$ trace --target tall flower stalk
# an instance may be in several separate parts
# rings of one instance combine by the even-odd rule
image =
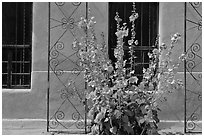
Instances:
[[[116,32],[117,40],[117,44],[114,53],[116,60],[114,67],[113,66],[113,62],[108,58],[107,47],[104,43],[99,43],[95,34],[94,27],[96,23],[93,17],[86,19],[82,17],[79,23],[79,27],[86,32],[87,35],[77,42],[80,48],[79,53],[81,62],[81,66],[84,70],[84,78],[88,85],[88,89],[86,95],[88,102],[88,115],[91,120],[91,134],[154,134],[157,128],[157,124],[159,123],[158,113],[159,109],[157,103],[163,93],[167,92],[166,87],[168,91],[172,91],[182,86],[181,81],[175,79],[176,69],[178,69],[179,64],[173,65],[171,61],[171,54],[177,42],[180,38],[180,34],[176,34],[172,36],[171,41],[172,41],[169,47],[164,44],[154,46],[156,47],[160,46],[160,49],[155,49],[149,54],[150,61],[149,68],[143,70],[143,79],[141,83],[138,83],[138,78],[134,74],[133,65],[129,68],[125,68],[126,60],[123,59],[124,55],[124,38],[128,36],[129,30],[126,23],[121,24],[122,20],[117,12],[115,18],[117,28]],[[132,65],[133,62],[134,54],[133,46],[137,46],[138,42],[135,38],[135,25],[134,21],[138,18],[138,14],[136,13],[134,3],[133,5],[133,12],[129,19],[132,24],[131,33],[131,38],[128,42],[131,56],[129,59]],[[166,58],[161,58],[161,55],[164,50],[168,50]],[[159,88],[159,83],[163,83],[161,85]]]

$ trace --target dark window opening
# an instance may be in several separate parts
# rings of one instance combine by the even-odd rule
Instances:
[[[28,2],[3,2],[2,5],[2,88],[15,89],[26,88],[30,88],[31,84],[31,61],[32,33],[32,3]]]
[[[136,9],[136,11],[139,15],[138,19],[136,19],[135,23],[136,39],[138,40],[138,44],[134,49],[134,54],[137,58],[134,60],[134,64],[135,73],[138,77],[139,78],[139,82],[142,80],[143,68],[148,68],[149,66],[149,61],[148,52],[150,52],[154,47],[156,39],[158,35],[158,21],[159,14],[158,16],[159,4],[156,2],[137,2],[135,3]],[[109,47],[109,58],[114,62],[115,62],[114,53],[114,48],[116,47],[117,43],[117,38],[115,34],[116,30],[116,22],[114,18],[116,14],[117,11],[122,21],[121,26],[124,22],[128,24],[127,25],[129,29],[129,36],[124,38],[124,48],[125,54],[124,59],[128,59],[130,57],[128,45],[128,40],[132,39],[131,38],[130,30],[131,28],[131,24],[129,21],[129,17],[132,13],[132,4],[134,3],[128,2],[110,2],[109,5],[109,40],[108,42],[110,46]]]

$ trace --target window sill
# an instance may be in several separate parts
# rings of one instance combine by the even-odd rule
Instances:
[[[31,92],[31,89],[2,89],[2,92],[5,93],[27,93]]]

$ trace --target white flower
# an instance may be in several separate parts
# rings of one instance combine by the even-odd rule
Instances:
[[[178,58],[182,61],[186,60],[186,55],[183,53],[184,54],[180,54],[182,55]]]
[[[153,51],[153,54],[157,55],[159,52],[159,50],[157,49],[153,49],[152,53]]]
[[[130,22],[131,22],[135,21],[138,17],[138,13],[133,13],[129,18]]]
[[[171,35],[171,39],[172,43],[176,43],[181,37],[181,34],[178,33],[174,34],[172,37]]]
[[[132,39],[130,40],[128,40],[128,44],[131,45],[133,44],[134,40]]]
[[[150,58],[154,57],[153,56],[152,54],[148,52],[149,59]]]
[[[124,36],[128,37],[126,36],[128,36],[129,29],[127,29],[122,32],[124,32]]]
[[[135,40],[134,44],[135,42],[135,45],[138,45],[138,40]]]
[[[168,48],[167,47],[165,43],[162,43],[160,47],[161,50]]]

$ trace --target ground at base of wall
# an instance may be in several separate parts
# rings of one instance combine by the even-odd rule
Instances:
[[[47,132],[46,129],[46,122],[27,121],[4,121],[3,119],[2,124],[2,135],[57,135],[76,134],[85,134],[81,131],[83,130],[76,129],[72,129],[68,132],[64,131],[65,132]],[[159,129],[158,134],[161,135],[184,135],[184,128],[183,123],[179,122],[175,123],[170,123],[164,122],[159,125]],[[189,134],[193,134],[195,133],[191,133]],[[198,134],[197,132],[196,134]]]

